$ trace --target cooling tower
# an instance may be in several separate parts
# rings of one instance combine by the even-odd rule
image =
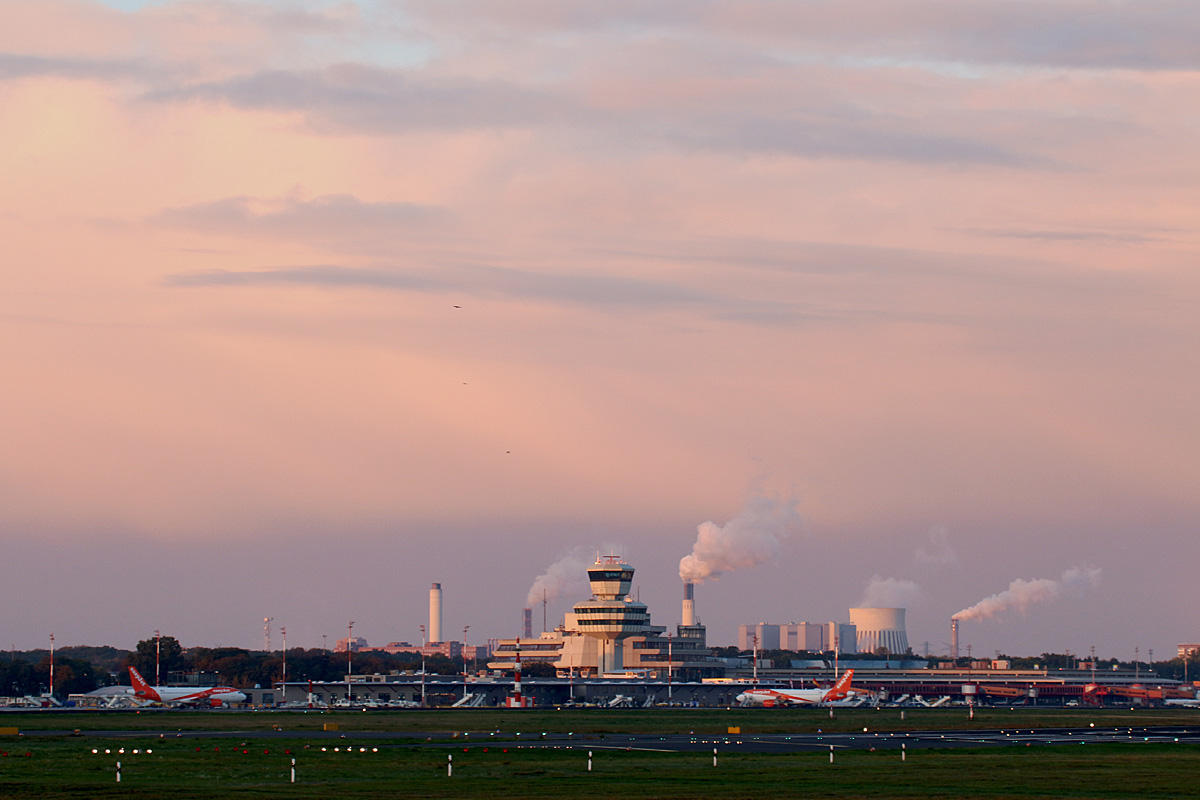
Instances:
[[[682,613],[681,622],[683,626],[688,627],[695,625],[694,585],[691,581],[684,584],[684,597],[682,605]]]
[[[443,641],[442,636],[442,591],[440,583],[433,583],[430,591],[429,600],[429,639],[430,643]]]
[[[892,654],[904,654],[909,648],[905,626],[905,608],[850,608],[849,612],[850,622],[857,627],[857,647],[859,652],[874,652],[882,647]]]

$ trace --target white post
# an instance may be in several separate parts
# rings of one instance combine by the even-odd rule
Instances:
[[[717,748],[713,748],[713,766],[716,767],[717,765],[717,752],[718,754]]]
[[[453,771],[453,767],[452,762],[453,754],[448,754],[447,776],[452,778]]]
[[[829,749],[829,763],[832,764],[834,763],[834,746],[830,744]]]
[[[592,763],[593,753],[590,749],[588,752],[587,771],[592,771]]]
[[[290,781],[291,783],[295,783],[296,771],[296,758],[291,758]]]
[[[906,759],[906,744],[902,743],[902,762],[907,760]]]
[[[119,783],[121,782],[121,762],[117,761],[116,764],[116,782]]]

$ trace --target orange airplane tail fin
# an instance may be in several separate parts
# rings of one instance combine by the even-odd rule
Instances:
[[[135,694],[139,697],[156,701],[161,701],[161,698],[156,689],[147,683],[135,667],[130,666],[130,671],[131,681]]]
[[[847,696],[850,689],[854,670],[852,669],[846,672],[835,684],[831,690],[826,695],[825,699],[829,700],[836,699],[841,699]]]

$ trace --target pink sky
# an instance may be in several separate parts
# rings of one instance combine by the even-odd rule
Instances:
[[[159,628],[187,644],[260,646],[263,616],[289,627],[289,644],[317,646],[351,620],[371,643],[418,638],[430,581],[444,584],[447,631],[471,625],[471,640],[513,634],[531,582],[562,554],[620,546],[659,625],[679,622],[678,566],[705,521],[723,525],[765,496],[793,509],[802,522],[767,563],[732,571],[698,589],[697,606],[715,644],[732,643],[739,622],[844,619],[873,580],[906,588],[910,642],[944,650],[950,615],[1021,580],[1051,579],[1083,563],[1104,573],[1095,590],[963,626],[978,652],[1085,651],[1126,658],[1200,637],[1189,602],[1200,545],[1199,280],[1200,13],[1175,2],[549,2],[289,2],[0,0],[0,369],[0,537],[9,556],[0,563],[1,645],[132,644]]]

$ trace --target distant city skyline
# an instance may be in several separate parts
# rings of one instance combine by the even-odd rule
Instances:
[[[1129,660],[1200,638],[1190,601],[1200,550],[1200,314],[1197,111],[1200,105],[1200,17],[1174,2],[735,2],[631,4],[334,0],[12,0],[0,3],[0,272],[0,547],[0,646],[134,644],[160,630],[186,645],[262,647],[264,618],[287,627],[289,646],[318,647],[354,631],[372,643],[420,639],[431,581],[444,585],[444,634],[478,643],[519,632],[521,610],[542,586],[551,625],[578,597],[568,566],[603,549],[628,557],[656,625],[679,622],[683,574],[696,580],[696,609],[714,644],[733,644],[742,623],[840,620],[865,601],[903,603],[912,649],[947,652],[951,616],[962,614],[961,647],[979,654],[1085,651]]]

